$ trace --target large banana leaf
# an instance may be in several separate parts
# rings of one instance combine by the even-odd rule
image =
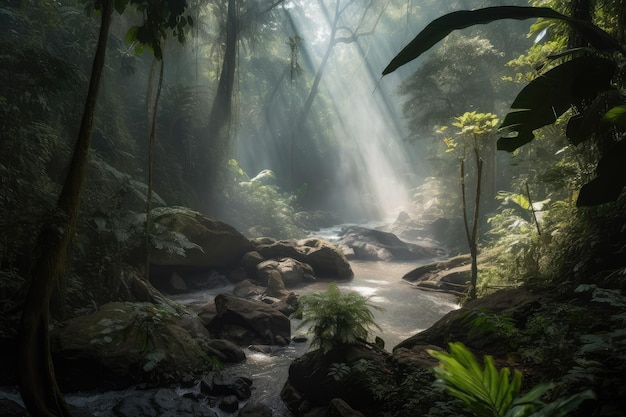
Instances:
[[[611,150],[604,155],[600,160],[596,168],[597,177],[584,185],[580,190],[577,201],[577,206],[593,206],[609,202],[616,201],[620,195],[623,187],[626,186],[626,152],[626,140],[621,140],[612,146]]]
[[[401,66],[417,58],[453,31],[479,24],[484,24],[499,20],[508,19],[524,20],[534,18],[548,18],[562,20],[567,22],[584,36],[593,47],[600,51],[624,51],[616,40],[601,29],[591,23],[581,20],[568,17],[549,8],[535,7],[497,6],[468,11],[464,10],[450,13],[434,20],[423,29],[413,40],[396,55],[382,72],[383,76],[392,72]]]
[[[610,84],[616,68],[616,62],[596,56],[583,56],[561,64],[536,78],[523,88],[511,105],[512,110],[505,118],[500,127],[510,132],[517,132],[516,137],[506,137],[498,139],[498,149],[510,152],[531,141],[534,137],[533,130],[554,123],[558,117],[571,107],[579,105],[583,100],[594,100],[600,93],[610,89]]]
[[[521,387],[522,377],[521,372],[514,370],[512,374],[509,368],[504,368],[498,371],[491,356],[484,356],[484,367],[480,365],[473,354],[461,343],[450,343],[450,353],[431,350],[429,354],[439,360],[440,366],[433,369],[438,379],[436,384],[442,386],[450,394],[461,400],[469,410],[479,417],[504,417],[518,395]]]

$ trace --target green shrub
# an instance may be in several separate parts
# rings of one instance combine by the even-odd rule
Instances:
[[[326,292],[309,294],[300,297],[298,309],[294,315],[302,315],[303,321],[298,327],[312,326],[310,330],[313,334],[312,346],[317,346],[325,353],[337,347],[347,344],[355,344],[365,342],[372,327],[380,329],[375,323],[371,308],[381,310],[380,308],[369,303],[369,299],[355,292],[351,292],[347,294],[341,294],[337,284],[333,282],[329,286]]]

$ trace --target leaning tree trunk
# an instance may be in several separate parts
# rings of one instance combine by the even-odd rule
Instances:
[[[21,395],[28,410],[32,416],[57,417],[72,416],[57,384],[50,353],[49,326],[49,310],[51,293],[55,285],[66,272],[71,244],[74,237],[84,180],[85,178],[93,126],[93,119],[100,82],[104,66],[107,40],[113,7],[112,0],[104,0],[102,4],[101,26],[83,115],[75,147],[68,171],[57,205],[59,224],[50,225],[41,232],[38,241],[37,252],[38,258],[31,273],[31,280],[25,302],[20,331],[19,365],[18,376]]]

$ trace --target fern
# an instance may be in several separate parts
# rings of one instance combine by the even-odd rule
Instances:
[[[336,347],[346,344],[353,344],[360,343],[366,339],[372,327],[380,329],[374,321],[374,317],[370,307],[379,310],[382,309],[369,303],[369,299],[355,292],[345,294],[341,293],[336,283],[332,282],[325,293],[315,293],[302,296],[299,300],[300,305],[295,315],[302,315],[303,320],[298,329],[312,324],[311,330],[313,334],[312,345],[320,347],[325,353]]]

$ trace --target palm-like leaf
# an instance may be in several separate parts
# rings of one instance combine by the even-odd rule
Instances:
[[[506,413],[519,393],[521,386],[522,376],[521,372],[514,370],[512,374],[508,368],[504,368],[498,371],[491,356],[485,356],[483,368],[473,355],[462,343],[450,343],[450,353],[429,350],[429,354],[440,361],[440,366],[433,369],[438,378],[437,384],[443,386],[448,393],[458,398],[473,412],[479,417],[504,417]]]
[[[394,71],[401,66],[417,58],[455,30],[463,29],[474,25],[490,23],[497,20],[510,19],[522,20],[534,18],[548,18],[562,20],[567,22],[578,31],[599,51],[623,51],[618,42],[603,30],[588,22],[563,15],[549,8],[535,7],[497,6],[468,11],[464,10],[450,13],[432,21],[404,48],[397,54],[383,71],[382,76],[386,75]]]
[[[478,362],[473,354],[461,343],[450,343],[450,353],[428,350],[429,354],[440,361],[440,366],[433,369],[438,379],[435,384],[441,386],[451,395],[461,400],[469,411],[478,417],[564,417],[580,405],[585,400],[595,398],[594,394],[588,390],[578,394],[546,404],[541,401],[541,397],[548,391],[555,387],[553,383],[538,384],[523,396],[519,396],[522,379],[522,373],[514,369],[513,374],[507,367],[498,371],[491,356],[485,356],[483,366]]]

